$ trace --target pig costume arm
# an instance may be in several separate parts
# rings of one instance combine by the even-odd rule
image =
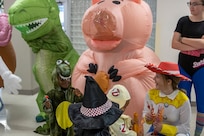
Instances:
[[[92,59],[93,57],[93,52],[88,49],[89,50],[87,50],[83,53],[83,57],[80,57],[77,63],[77,65],[75,65],[74,71],[72,72],[76,75],[72,76],[72,82],[77,84],[75,85],[77,86],[82,83],[84,84],[81,86],[85,85],[84,76],[88,74],[92,75],[94,75],[87,71],[89,68],[88,64],[89,65],[91,63],[96,64],[96,62]],[[80,86],[79,90],[82,91],[84,90],[84,87],[81,88]]]

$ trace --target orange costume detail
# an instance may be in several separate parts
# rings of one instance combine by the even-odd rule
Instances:
[[[152,14],[148,4],[141,0],[125,0],[121,1],[103,0],[93,0],[92,3],[93,4],[85,13],[82,20],[82,30],[86,43],[89,48],[83,53],[75,66],[72,76],[72,83],[73,87],[77,88],[83,92],[85,85],[85,81],[84,76],[87,75],[94,76],[94,74],[88,72],[90,62],[98,65],[98,72],[102,71],[108,74],[108,70],[113,66],[118,70],[118,75],[122,77],[119,81],[113,82],[110,78],[109,83],[109,89],[113,87],[113,85],[118,84],[124,85],[130,93],[131,97],[130,103],[125,112],[129,116],[133,117],[134,113],[138,113],[138,117],[142,119],[142,112],[144,105],[144,101],[146,93],[148,90],[155,87],[155,84],[153,78],[155,74],[143,66],[149,62],[159,64],[160,60],[159,59],[152,50],[145,46],[148,40],[151,33],[152,27]]]

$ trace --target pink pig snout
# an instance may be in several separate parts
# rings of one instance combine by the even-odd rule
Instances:
[[[88,9],[83,18],[82,25],[82,30],[84,34],[94,40],[107,41],[114,41],[119,40],[121,39],[123,24],[122,16],[120,10],[120,8],[116,5],[115,7],[114,3],[112,8],[109,6],[108,10],[105,5],[107,4],[99,4],[93,6]]]

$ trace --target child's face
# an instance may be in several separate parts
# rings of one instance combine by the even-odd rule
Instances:
[[[67,79],[66,80],[61,78],[58,76],[58,82],[60,87],[65,89],[68,88],[71,84],[71,78]]]
[[[172,80],[170,79],[165,78],[165,76],[161,74],[159,74],[157,73],[154,79],[156,84],[156,89],[160,90],[162,93],[163,91],[163,93],[168,95],[168,94],[172,93],[173,88],[172,85]]]
[[[156,73],[156,75],[154,79],[156,84],[156,89],[160,90],[163,91],[161,90],[166,90],[166,83],[165,85],[166,82],[162,74],[160,74]]]

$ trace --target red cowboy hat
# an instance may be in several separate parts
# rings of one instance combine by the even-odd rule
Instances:
[[[150,70],[157,73],[167,75],[171,75],[181,78],[181,80],[185,80],[192,81],[187,77],[185,76],[180,74],[179,69],[177,64],[172,62],[159,62],[161,63],[157,66],[153,65],[155,64],[150,63],[145,65],[145,67],[146,67]]]

